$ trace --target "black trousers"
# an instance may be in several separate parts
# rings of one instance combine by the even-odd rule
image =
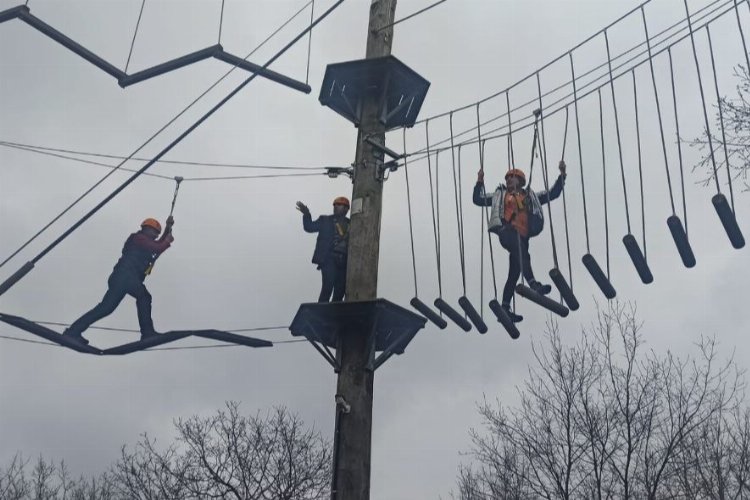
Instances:
[[[529,246],[529,238],[521,236],[512,226],[506,226],[499,234],[500,245],[509,252],[509,267],[508,276],[503,291],[502,301],[504,305],[509,305],[513,296],[516,284],[522,271],[525,279],[530,283],[534,283],[535,281],[530,261]]]
[[[346,280],[346,268],[347,264],[346,260],[335,256],[329,256],[324,263],[319,266],[321,272],[322,284],[318,302],[329,302],[332,298],[335,303],[343,300],[345,294]]]
[[[115,272],[111,274],[108,280],[108,289],[100,303],[77,320],[68,328],[67,334],[79,335],[97,321],[111,314],[117,307],[126,295],[134,297],[136,301],[138,319],[141,332],[147,334],[155,332],[151,315],[152,305],[152,297],[143,283],[137,277],[124,273]]]

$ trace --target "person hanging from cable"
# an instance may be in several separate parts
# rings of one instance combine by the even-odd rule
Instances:
[[[157,258],[170,247],[174,239],[172,232],[174,219],[171,214],[167,219],[163,235],[161,225],[156,219],[148,218],[142,222],[140,231],[132,234],[126,240],[120,257],[108,279],[108,289],[100,303],[73,323],[62,333],[88,345],[88,340],[82,337],[82,333],[95,322],[111,314],[127,294],[136,299],[137,312],[142,340],[157,335],[151,315],[152,298],[144,284],[144,280],[151,272]]]
[[[346,216],[351,206],[348,198],[341,196],[334,199],[333,204],[333,215],[322,215],[313,221],[308,207],[303,203],[298,201],[295,206],[303,215],[303,229],[309,233],[318,233],[312,261],[321,272],[322,284],[318,302],[329,302],[332,298],[334,302],[343,300],[345,294],[349,225],[350,221]]]
[[[505,175],[505,185],[499,184],[493,194],[486,194],[484,187],[484,170],[479,170],[478,179],[473,191],[473,203],[479,207],[491,206],[491,214],[487,231],[497,234],[501,245],[509,252],[509,268],[507,280],[503,290],[502,306],[514,322],[520,322],[523,318],[511,311],[510,303],[513,297],[515,285],[521,273],[528,282],[531,289],[544,296],[551,292],[551,285],[541,283],[535,279],[531,266],[529,250],[529,239],[542,231],[544,223],[542,205],[559,197],[562,192],[566,176],[566,166],[563,160],[559,162],[560,176],[549,191],[535,192],[529,188],[524,189],[526,178],[523,170],[512,168]]]

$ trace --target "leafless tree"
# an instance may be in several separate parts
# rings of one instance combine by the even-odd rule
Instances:
[[[0,469],[0,500],[192,500],[212,498],[246,500],[316,500],[330,497],[331,453],[329,444],[318,432],[305,426],[301,419],[284,408],[278,408],[251,416],[241,415],[238,403],[230,402],[225,408],[208,417],[195,416],[175,421],[177,440],[161,449],[155,440],[145,435],[132,448],[122,447],[119,458],[110,469],[98,476],[73,480],[64,463],[56,464],[40,459],[32,465],[18,454],[5,469]]]
[[[750,191],[750,183],[748,183],[748,172],[750,172],[750,74],[744,66],[740,65],[735,70],[735,76],[738,81],[735,98],[722,97],[716,107],[716,115],[711,133],[711,142],[713,146],[713,159],[716,163],[717,170],[723,180],[727,167],[726,155],[729,159],[729,174],[733,180],[742,180],[745,191]],[[708,133],[705,129],[701,136],[688,141],[691,146],[697,148],[701,153],[701,159],[694,169],[705,173],[702,183],[706,185],[712,184],[715,175],[711,152],[708,139]],[[720,108],[724,124],[724,135],[721,134],[721,121],[719,115]],[[727,156],[724,151],[724,144],[726,144]]]
[[[744,377],[732,359],[720,361],[715,340],[702,338],[697,342],[694,354],[683,358],[671,352],[660,355],[644,349],[644,341],[634,307],[611,305],[599,312],[598,319],[574,345],[564,346],[557,325],[550,324],[544,346],[534,345],[535,361],[520,391],[520,404],[514,408],[484,402],[478,407],[487,428],[482,432],[471,430],[474,463],[459,470],[458,495],[462,500],[486,499],[567,498],[742,498],[748,494],[749,412],[741,409]]]

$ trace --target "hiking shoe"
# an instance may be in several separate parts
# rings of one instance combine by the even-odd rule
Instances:
[[[551,291],[551,285],[547,284],[543,284],[537,281],[529,284],[532,290],[540,295],[548,295]]]
[[[66,329],[62,334],[64,336],[70,339],[85,345],[89,345],[89,341],[85,338],[83,337],[81,333],[77,333],[71,332],[70,331]]]
[[[512,311],[509,305],[503,304],[502,303],[502,307],[511,320],[515,323],[521,322],[523,320],[523,316],[517,314]]]
[[[142,331],[141,334],[141,340],[146,340],[161,335],[157,332],[152,330],[153,331]]]

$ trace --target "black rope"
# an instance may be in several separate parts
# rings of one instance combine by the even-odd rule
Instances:
[[[713,144],[710,127],[708,115],[706,107],[706,101],[703,86],[702,79],[693,30],[687,0],[683,0],[687,16],[689,32],[699,85],[706,134],[709,144],[710,157],[713,169],[713,174],[716,186],[717,193],[721,193],[718,177],[718,170],[714,154]]]
[[[745,37],[743,29],[741,24],[738,6],[738,0],[734,0],[734,7],[738,28],[740,34],[743,47],[743,53],[746,60],[746,67],[750,72],[750,55],[748,55],[748,51]]]
[[[225,4],[225,0],[221,0],[220,19],[219,19],[218,40],[217,44],[221,44],[222,35],[223,23],[224,10]]]
[[[495,273],[495,268],[494,255],[492,245],[491,233],[487,230],[488,247],[490,258],[494,295],[495,301],[497,298],[497,285]],[[481,140],[477,143],[479,147],[480,169],[484,173],[484,144]],[[481,137],[480,112],[479,105],[478,103],[476,108],[478,137]],[[489,207],[485,206],[483,211],[485,216],[488,229],[490,221]],[[481,192],[483,198],[487,197],[483,182]],[[483,286],[482,289],[482,304],[484,303],[483,298]],[[482,256],[482,264],[484,260]],[[482,307],[482,315],[483,313],[483,305]]]
[[[9,147],[42,154],[46,151],[84,156],[122,160],[127,159],[134,161],[147,162],[151,158],[139,157],[129,157],[118,155],[98,153],[45,146],[27,144],[0,140],[0,146]],[[157,163],[164,164],[207,167],[226,168],[252,169],[269,170],[295,170],[299,171],[316,170],[324,170],[329,167],[324,166],[318,167],[303,167],[268,165],[261,165],[230,163],[190,161],[180,160],[166,160],[162,159]],[[95,165],[104,166],[115,169],[115,165],[92,162],[88,162]],[[88,161],[68,156],[59,156],[57,157],[78,161]],[[134,172],[138,170],[122,168],[119,170]],[[146,175],[157,175],[155,174],[143,174]],[[168,176],[160,176],[162,177],[169,178]]]
[[[306,73],[306,84],[309,84],[309,79],[311,56],[311,50],[312,30],[310,30],[308,38],[307,62]],[[310,23],[312,23],[314,19],[315,0],[311,0],[311,12]]]
[[[402,22],[412,18],[425,12],[439,5],[447,0],[440,0],[430,5],[401,19],[389,24],[373,30],[374,33],[377,33],[388,28],[396,25]]]
[[[620,167],[621,171],[622,182],[624,197],[627,228],[629,234],[632,233],[631,229],[629,203],[627,193],[626,182],[623,159],[621,141],[618,112],[616,102],[616,96],[612,72],[610,50],[607,31],[605,29],[604,35],[607,53],[610,80],[609,81],[611,90],[613,107],[616,130],[616,134]]]
[[[460,190],[458,177],[456,169],[456,161],[454,149],[451,149],[452,168],[454,188],[454,193],[456,213],[457,230],[459,243],[459,256],[461,273],[463,290],[463,295],[466,296],[466,277],[465,260],[463,234],[463,229],[461,219],[461,206],[459,198],[460,194]],[[452,133],[453,128],[452,115],[450,115],[449,124]],[[460,146],[459,148],[459,156],[460,154]]]
[[[540,142],[542,173],[545,189],[549,195],[550,188],[549,183],[547,158],[546,143],[546,139],[544,125],[544,118],[542,97],[540,77],[538,72],[536,78],[537,84],[540,114],[540,119],[541,137]],[[551,200],[548,200],[547,207],[549,220],[551,241],[552,247],[554,267],[559,269],[556,241],[551,208]]]
[[[683,211],[683,215],[685,231],[686,235],[688,235],[688,224],[686,198],[683,161],[682,148],[682,142],[681,138],[677,103],[672,55],[671,50],[668,50],[670,76],[673,102],[675,123],[676,127],[676,141],[677,145],[679,162]]]
[[[668,160],[665,137],[658,90],[655,77],[655,73],[653,65],[653,59],[645,12],[642,8],[641,10],[643,23],[649,59],[650,72],[655,101],[659,127],[664,162],[671,206],[673,215],[676,213],[672,183]],[[637,101],[636,103],[636,111],[637,109]],[[640,163],[640,155],[639,160]]]
[[[121,162],[113,168],[113,170],[101,178],[36,233],[0,264],[0,268],[26,248],[30,244],[96,188],[101,184],[123,165],[154,140],[159,135],[188,111],[205,96],[209,93],[233,72],[239,67],[236,63],[223,75],[183,109],[153,134],[132,153]],[[247,59],[251,56],[297,16],[306,6],[306,5],[296,13],[250,52],[243,60]],[[146,174],[145,169],[158,160],[151,159],[142,172]],[[320,21],[329,14],[328,12],[318,20]],[[334,8],[345,0],[340,0],[333,8]]]
[[[566,195],[566,188],[562,192],[563,202],[564,224],[565,228],[566,248],[568,263],[568,281],[572,292],[573,288],[572,261],[570,246],[570,241],[567,206]],[[565,109],[565,123],[562,149],[561,156],[561,161],[564,161],[568,135],[569,115],[567,106]]]
[[[508,111],[507,115],[508,117],[508,140],[509,144],[510,164],[508,165],[508,169],[515,168],[515,161],[513,144],[512,133],[511,111],[510,104],[509,95],[509,91],[505,93],[506,97],[506,103]],[[477,130],[479,130],[480,124],[477,125]]]
[[[127,73],[129,65],[133,52],[135,43],[139,29],[139,27],[142,17],[146,0],[142,0],[142,5],[141,5],[137,22],[132,39],[126,64],[125,68],[124,73]]]
[[[735,209],[734,205],[733,182],[729,157],[724,125],[722,103],[719,87],[711,36],[709,27],[706,25],[706,31],[708,39],[714,84],[716,92],[717,104],[720,122],[720,127],[722,140],[722,144],[725,156],[727,178],[729,189],[731,206],[734,213]]]
[[[603,112],[603,108],[601,96],[601,92],[599,89],[598,93],[600,124],[601,139],[602,161],[603,183],[604,205],[605,235],[606,247],[606,258],[607,276],[610,280],[610,252],[609,235],[608,212],[607,181],[606,183],[606,167],[605,144],[604,135]]]
[[[639,181],[641,207],[642,223],[642,233],[643,251],[644,259],[647,260],[646,232],[645,211],[645,202],[643,178],[642,158],[641,137],[640,132],[639,115],[637,91],[637,85],[635,72],[634,69],[632,73],[633,81],[634,109],[635,113],[635,126],[637,146]]]
[[[439,232],[438,222],[436,218],[435,187],[434,189],[432,170],[429,152],[430,143],[429,140],[429,120],[425,124],[425,130],[426,144],[428,151],[427,161],[428,163],[428,173],[430,193],[431,211],[433,226],[433,231],[435,247],[439,295],[442,299],[442,285],[441,268],[440,255]],[[437,174],[437,164],[436,166],[436,176]]]
[[[580,180],[582,189],[583,208],[585,232],[587,253],[590,253],[590,242],[586,196],[585,187],[585,179],[583,167],[581,138],[579,114],[576,81],[572,51],[569,56],[572,79],[571,79],[573,87],[574,105],[576,124],[576,131],[578,151],[578,157],[581,176]]]
[[[251,82],[255,79],[258,73],[254,73],[247,78],[190,126],[167,146],[159,152],[156,156],[100,202],[30,261],[35,264],[110,201],[162,157],[166,154],[219,109]],[[297,35],[262,66],[264,70],[278,59],[285,52],[299,41],[313,27],[310,26]],[[340,5],[345,0],[339,0],[316,20],[315,24],[321,21]]]
[[[409,224],[409,228],[411,247],[413,271],[415,295],[415,297],[418,297],[417,275],[414,238],[413,229],[413,221],[411,201],[410,187],[407,156],[404,156],[404,165],[406,184],[407,201]],[[403,128],[403,149],[406,153],[406,128]]]
[[[724,1],[724,3],[716,7],[711,11],[703,15],[698,21],[702,21],[734,1],[732,0],[715,0],[710,4],[698,10],[695,15],[717,5]],[[615,70],[619,69],[636,60],[647,52],[642,51],[618,66],[612,68]],[[634,51],[646,43],[643,42],[612,58],[612,62]],[[655,39],[667,32],[683,23],[684,19],[659,32],[651,40]],[[536,102],[536,98],[534,98],[516,107],[511,111],[517,111],[526,107]],[[490,97],[495,97],[520,84],[535,74],[533,73],[509,88],[497,93]],[[581,79],[588,75],[605,66],[606,62],[578,76]],[[569,85],[572,82],[566,82],[544,94],[545,97]],[[487,120],[482,125],[486,125],[496,121],[508,115],[504,113]],[[475,130],[476,126],[455,134],[456,138],[461,137]],[[686,29],[681,27],[677,32],[670,35],[660,43],[665,43],[670,39],[678,35]],[[708,22],[710,23],[718,19],[730,11],[731,7],[713,17]],[[585,97],[595,92],[600,88],[609,84],[606,80],[600,87],[592,89],[581,97]],[[569,94],[552,103],[552,106],[558,104],[572,96]],[[583,88],[589,87],[605,76],[600,76],[593,81],[586,84]],[[685,39],[690,34],[686,34],[670,45],[673,46]],[[558,111],[560,111],[564,108],[562,107],[547,113],[548,118]],[[452,110],[457,112],[477,104],[473,104]],[[615,78],[616,79],[629,72],[633,68],[628,68]],[[506,133],[499,136],[494,136],[486,137],[486,140],[506,136]],[[435,118],[446,116],[449,112],[445,112],[430,118]],[[475,140],[461,142],[462,145],[472,144],[477,141]],[[490,133],[496,132],[507,127],[502,126],[490,131]],[[434,144],[433,146],[446,143],[449,139],[445,139]],[[667,49],[665,47],[653,55],[657,55]],[[646,59],[635,65],[635,67],[646,62]],[[412,155],[417,154],[424,151],[418,151],[410,153]],[[523,118],[513,122],[514,124],[523,121]],[[744,0],[750,7],[750,0]],[[532,126],[529,122],[524,128]],[[489,99],[486,99],[478,102],[484,102]]]

